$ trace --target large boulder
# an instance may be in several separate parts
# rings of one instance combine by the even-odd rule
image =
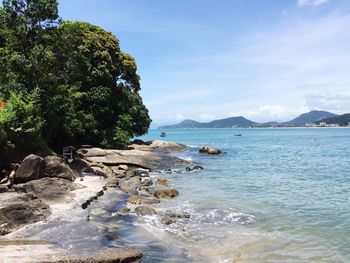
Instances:
[[[39,179],[41,178],[43,174],[42,173],[45,168],[45,162],[43,158],[39,156],[31,154],[24,159],[23,160],[18,168],[14,177],[14,181],[16,184],[19,183],[25,183],[32,180]]]
[[[201,153],[215,154],[220,154],[221,152],[221,150],[217,149],[218,148],[204,146],[200,148],[199,151]]]
[[[69,167],[74,171],[80,175],[81,175],[84,173],[94,173],[94,170],[88,162],[82,159],[78,158],[76,158],[71,162],[69,163]]]
[[[179,195],[179,192],[175,189],[159,189],[154,192],[154,196],[158,198],[173,198]]]
[[[44,158],[45,163],[45,167],[43,175],[43,177],[55,177],[65,179],[70,181],[74,181],[77,174],[65,163],[64,159],[56,156],[48,156]]]

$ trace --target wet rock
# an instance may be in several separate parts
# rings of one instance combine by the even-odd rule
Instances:
[[[39,199],[32,195],[25,194],[17,195],[19,194],[12,195],[8,195],[13,193],[6,194],[2,194],[0,200],[0,235],[4,235],[10,233],[15,229],[20,227],[26,224],[33,223],[40,221],[44,219],[50,215],[51,211],[48,205],[44,203]]]
[[[156,210],[154,208],[146,206],[139,206],[135,208],[135,213],[142,216],[148,215],[152,215],[157,214]]]
[[[168,210],[167,210],[165,214],[166,217],[173,218],[186,218],[186,219],[190,218],[190,214],[186,212],[175,212]]]
[[[150,179],[145,179],[144,181],[143,179],[142,186],[147,187],[152,185],[153,183],[154,182]]]
[[[32,155],[27,156],[21,163],[15,174],[14,178],[14,182],[17,183],[24,183],[33,180],[41,178],[43,175],[43,171],[45,167],[45,163],[43,158],[39,156],[31,154]]]
[[[74,171],[65,163],[64,159],[57,156],[48,156],[44,158],[45,166],[42,177],[55,177],[65,179],[70,181],[74,181],[76,176],[80,176],[78,174],[74,173]]]
[[[126,207],[123,207],[119,209],[118,212],[121,213],[129,213],[130,212],[130,208]]]
[[[194,168],[188,167],[187,168],[186,166],[185,171],[189,173],[191,172],[194,172],[199,171],[205,169],[201,166],[197,165],[197,166],[192,167]]]
[[[157,181],[157,183],[161,185],[166,186],[168,185],[168,180],[166,179],[158,178]]]
[[[138,169],[134,171],[134,176],[145,177],[149,177],[149,172],[146,170],[142,169]]]
[[[218,148],[204,146],[200,148],[199,151],[201,153],[206,153],[215,155],[216,154],[220,154],[221,152],[221,150],[217,149]]]
[[[179,192],[175,189],[159,189],[154,192],[154,196],[160,198],[173,198],[179,195]]]
[[[152,204],[159,203],[160,201],[159,199],[151,197],[144,197],[135,195],[131,195],[128,199],[128,201],[129,203],[138,205],[145,204]]]
[[[161,223],[166,225],[170,225],[171,224],[176,223],[176,220],[173,218],[166,216],[165,216],[161,219]]]
[[[124,178],[123,179],[119,179],[119,184],[120,190],[121,190],[126,193],[132,194],[136,194],[138,193],[137,190],[142,185],[140,177],[133,177],[129,179],[128,180]]]

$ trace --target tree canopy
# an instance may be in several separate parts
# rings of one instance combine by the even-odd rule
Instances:
[[[59,151],[62,146],[86,144],[108,147],[120,147],[128,143],[131,137],[144,134],[148,130],[151,120],[139,94],[140,88],[140,81],[135,60],[129,55],[121,51],[118,39],[112,34],[97,26],[82,22],[63,21],[58,15],[58,4],[56,0],[4,0],[0,13],[0,100],[4,104],[0,109],[0,159],[21,158],[30,151],[42,152],[51,149]]]

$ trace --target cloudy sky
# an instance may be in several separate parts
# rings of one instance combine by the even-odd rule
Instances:
[[[154,122],[153,127],[161,124],[178,122],[184,119],[194,119],[202,121],[241,115],[255,121],[276,121],[287,120],[301,113],[315,109],[321,109],[339,113],[350,112],[350,1],[343,0],[171,0],[60,0],[60,15],[67,20],[83,20],[100,26],[113,33],[120,39],[122,49],[135,57],[142,82],[142,95]]]

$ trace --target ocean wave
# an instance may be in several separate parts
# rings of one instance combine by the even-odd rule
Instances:
[[[256,222],[256,217],[253,215],[245,213],[232,211],[216,209],[207,213],[206,216],[207,219],[214,222],[215,223],[223,223],[234,224],[247,225],[252,224]]]

